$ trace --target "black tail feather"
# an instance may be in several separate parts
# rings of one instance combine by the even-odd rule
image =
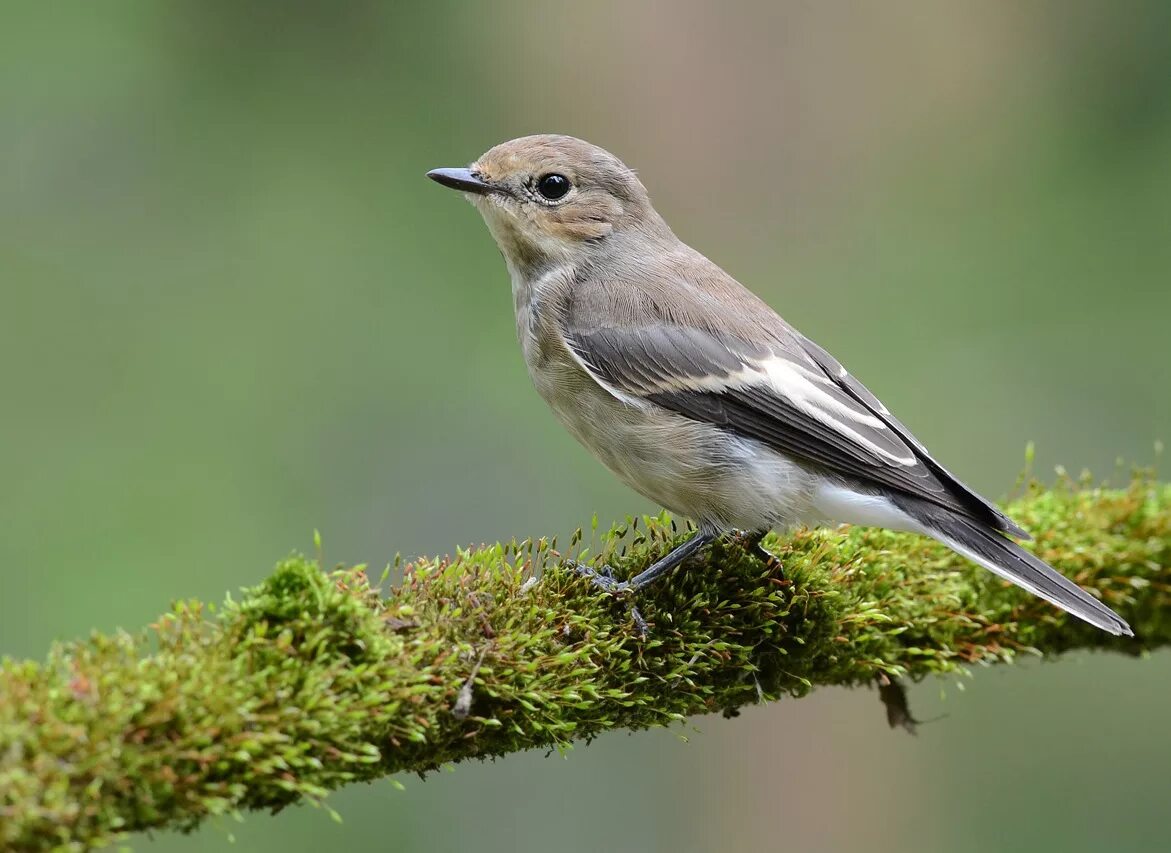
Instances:
[[[1114,635],[1134,636],[1126,621],[1083,589],[1034,555],[1000,533],[972,519],[924,502],[899,500],[899,505],[922,525],[927,533],[962,555],[1002,577],[1077,617]]]

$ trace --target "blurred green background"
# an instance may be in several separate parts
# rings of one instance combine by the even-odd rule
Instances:
[[[213,599],[263,577],[275,561],[322,529],[329,561],[383,562],[484,540],[556,533],[654,508],[618,484],[557,426],[529,385],[515,341],[506,271],[477,214],[423,177],[427,168],[464,164],[503,138],[550,130],[588,137],[634,165],[672,226],[848,364],[962,477],[993,496],[1007,493],[1033,439],[1043,477],[1058,463],[1110,475],[1118,457],[1150,463],[1155,439],[1171,437],[1171,4],[1102,2],[887,4],[534,3],[8,4],[0,45],[0,653],[41,658],[52,639],[144,625],[179,596]],[[1143,661],[1098,657],[978,673],[963,693],[939,681],[916,686],[911,697],[921,717],[946,716],[913,738],[888,730],[874,692],[826,692],[673,731],[612,735],[563,757],[529,754],[433,776],[353,788],[331,799],[343,826],[313,807],[134,842],[146,851],[238,850],[717,851],[1166,850],[1171,655]]]

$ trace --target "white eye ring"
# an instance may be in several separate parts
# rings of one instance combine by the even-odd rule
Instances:
[[[550,201],[557,201],[564,197],[570,190],[572,185],[568,178],[558,173],[549,173],[542,176],[537,180],[536,187],[537,192],[544,198]]]

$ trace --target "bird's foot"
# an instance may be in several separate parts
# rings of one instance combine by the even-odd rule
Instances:
[[[609,566],[604,564],[598,568],[575,561],[567,561],[577,574],[590,580],[591,583],[604,591],[615,594],[624,593],[629,587],[629,583],[617,581],[614,577],[613,571]]]
[[[771,572],[778,576],[779,580],[786,580],[783,565],[775,555],[760,544],[766,534],[762,532],[739,532],[735,535],[740,539],[743,547],[751,554],[766,565]]]
[[[782,581],[786,580],[784,567],[777,557],[758,543],[752,547],[752,554],[767,565],[770,571],[774,574]]]
[[[616,598],[621,597],[626,598],[631,618],[640,637],[645,638],[649,633],[649,626],[636,605],[630,598],[635,589],[629,582],[616,580],[610,567],[603,564],[599,569],[573,560],[570,564],[577,574],[590,580],[591,584]]]

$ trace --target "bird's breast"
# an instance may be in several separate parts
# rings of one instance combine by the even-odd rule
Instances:
[[[517,301],[517,326],[526,365],[534,386],[564,428],[628,486],[661,505],[717,529],[736,527],[761,530],[784,520],[803,499],[806,483],[803,472],[753,441],[742,439],[659,408],[649,402],[620,399],[596,381],[570,352],[555,322],[536,300]]]

